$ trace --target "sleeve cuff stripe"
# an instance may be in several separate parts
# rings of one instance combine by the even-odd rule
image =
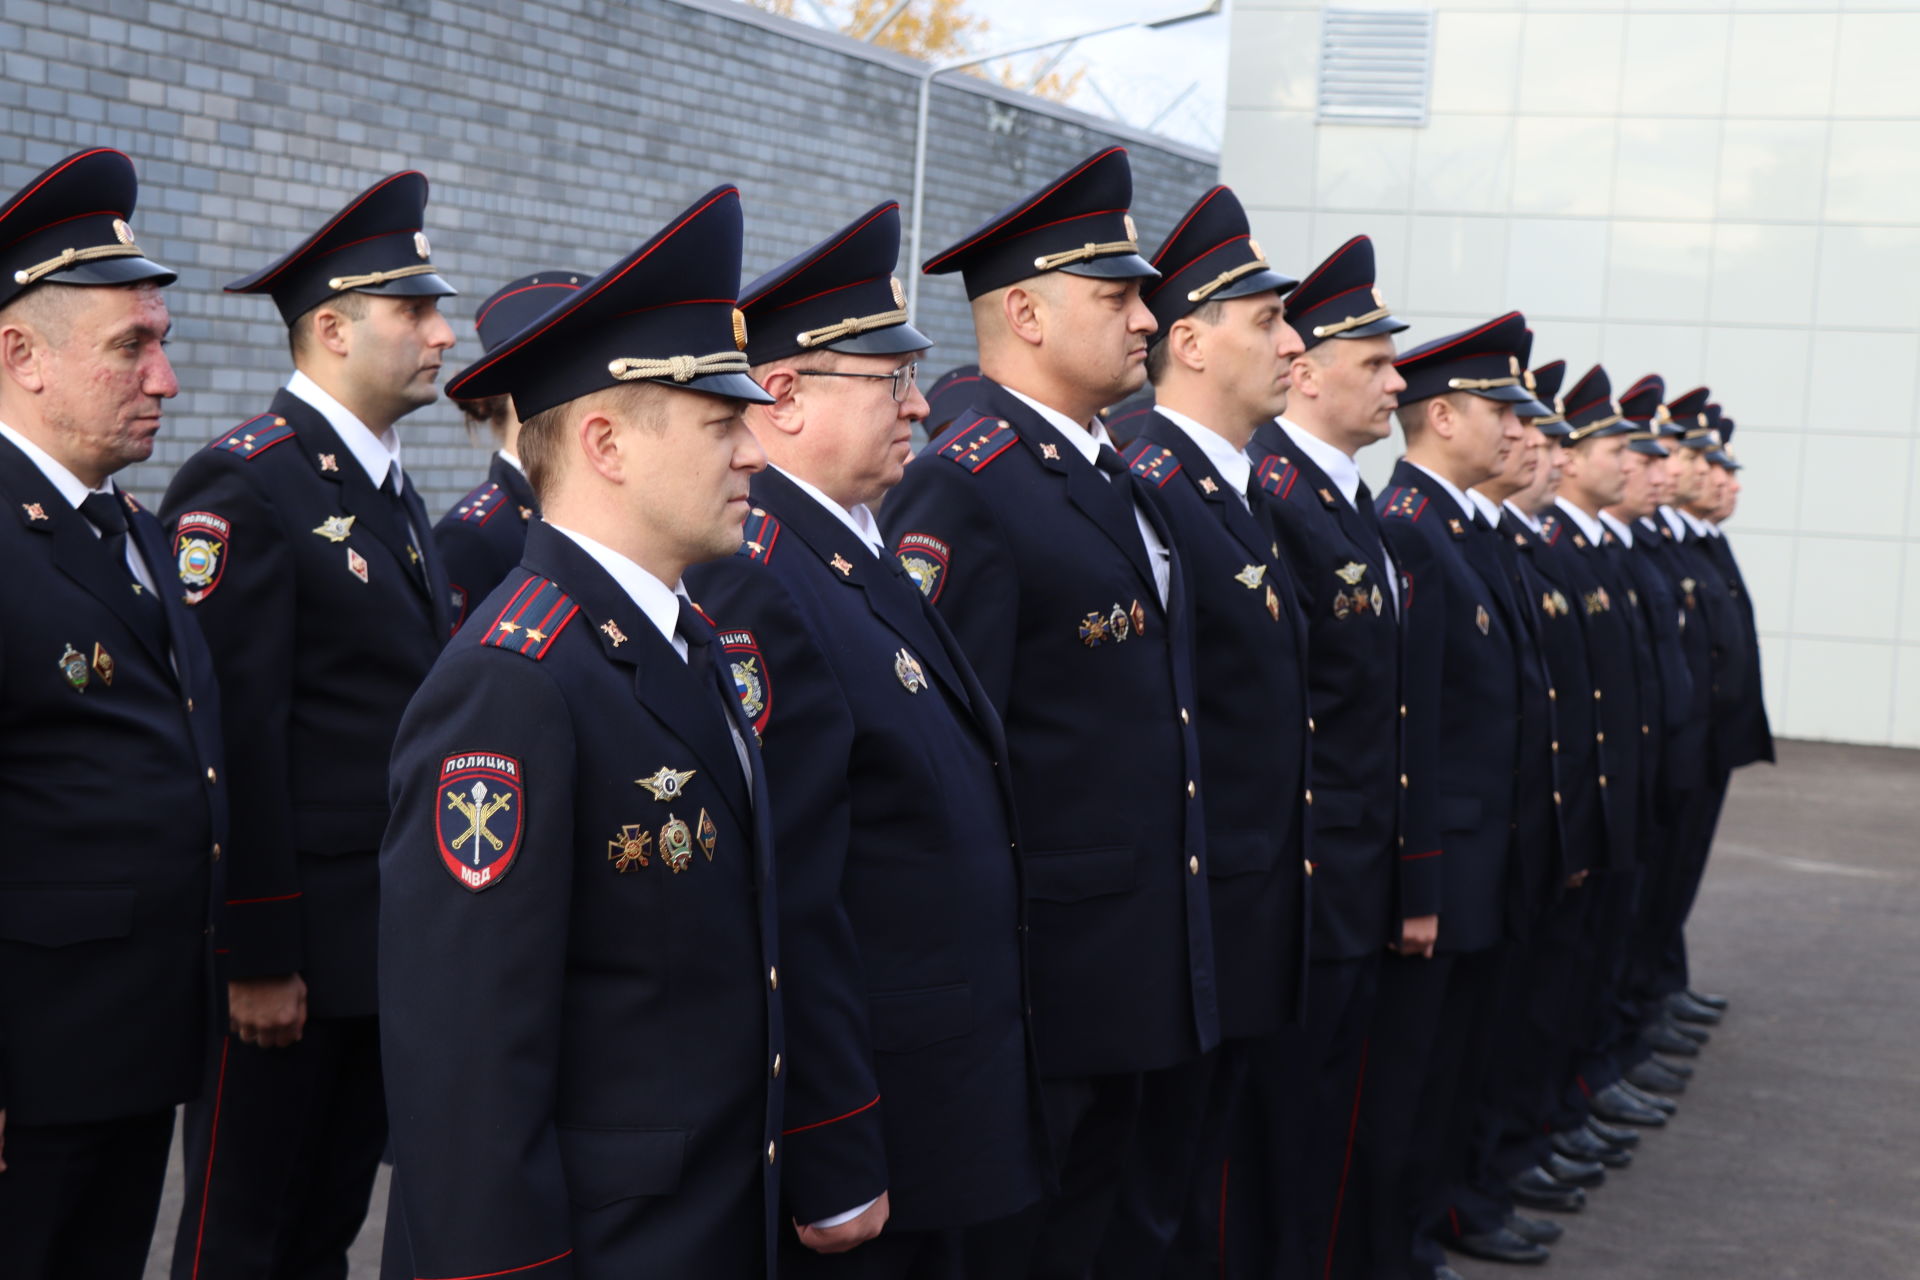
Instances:
[[[829,1119],[784,1130],[782,1136],[788,1136],[842,1122],[871,1109],[879,1103],[880,1095],[876,1094],[875,1098],[865,1104],[839,1116]]]

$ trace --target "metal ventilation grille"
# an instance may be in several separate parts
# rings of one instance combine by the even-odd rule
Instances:
[[[1324,8],[1319,77],[1318,119],[1323,122],[1387,124],[1421,126],[1427,122],[1435,22],[1432,10],[1421,8],[1374,8],[1329,4]]]

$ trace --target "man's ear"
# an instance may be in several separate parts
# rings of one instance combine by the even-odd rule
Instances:
[[[1168,346],[1167,358],[1197,373],[1205,373],[1207,366],[1207,357],[1203,329],[1191,316],[1184,316],[1173,322],[1163,340]]]
[[[1020,340],[1032,346],[1042,346],[1045,333],[1046,300],[1040,293],[1020,285],[1013,285],[1005,291],[1002,301],[1003,314],[1009,331]]]
[[[804,413],[799,402],[799,394],[804,380],[798,371],[784,365],[777,365],[756,381],[775,399],[772,404],[750,406],[747,412],[749,424],[757,429],[762,423],[783,434],[796,436],[804,427]]]
[[[313,314],[310,324],[309,341],[314,345],[329,352],[338,357],[344,357],[348,354],[351,344],[348,331],[352,322],[340,312],[323,303]]]
[[[1317,399],[1322,390],[1319,378],[1320,369],[1316,361],[1303,352],[1293,358],[1290,365],[1291,391],[1308,399]]]
[[[1461,423],[1460,413],[1452,401],[1445,395],[1430,398],[1425,409],[1425,429],[1432,432],[1439,438],[1450,441],[1456,437]]]
[[[44,361],[48,353],[45,339],[29,326],[18,322],[0,325],[0,370],[8,380],[30,393],[37,394],[45,390],[47,383]]]
[[[589,467],[604,478],[615,483],[624,483],[626,459],[623,450],[623,434],[617,421],[603,409],[595,408],[584,414],[571,433]]]

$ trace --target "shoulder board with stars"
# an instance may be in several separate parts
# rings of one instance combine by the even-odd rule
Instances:
[[[1271,455],[1259,461],[1255,469],[1256,480],[1264,491],[1282,500],[1288,499],[1299,474],[1298,469],[1285,456]]]
[[[1557,517],[1550,514],[1542,517],[1540,534],[1546,545],[1550,546],[1557,546],[1565,526]]]
[[[1417,522],[1428,505],[1428,498],[1416,489],[1404,486],[1396,486],[1387,494],[1387,501],[1381,513],[1384,517]]]
[[[1163,488],[1182,468],[1171,450],[1145,440],[1136,440],[1121,453],[1133,475],[1152,482],[1156,488]]]
[[[479,642],[485,646],[508,649],[538,661],[547,656],[557,638],[579,613],[578,606],[552,581],[540,577],[529,577],[515,592]]]
[[[294,437],[295,432],[286,419],[269,413],[261,415],[240,425],[211,443],[210,449],[248,459],[256,458],[274,446]]]
[[[453,514],[459,522],[483,525],[504,505],[501,500],[503,492],[497,483],[488,481],[481,484],[467,494],[456,506]]]
[[[744,525],[742,533],[742,542],[736,554],[761,563],[769,563],[782,531],[782,526],[779,520],[763,508],[753,507]]]
[[[1018,435],[1006,421],[982,415],[960,421],[950,428],[943,443],[935,450],[939,455],[962,466],[976,474],[1018,442]]]

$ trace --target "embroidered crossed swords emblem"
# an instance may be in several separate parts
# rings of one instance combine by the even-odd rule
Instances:
[[[504,843],[488,829],[488,823],[492,816],[508,806],[512,797],[505,793],[488,798],[488,789],[484,782],[475,781],[470,790],[471,800],[452,790],[447,793],[448,808],[457,812],[471,824],[468,830],[452,841],[452,848],[458,849],[471,839],[473,848],[473,864],[479,866],[481,840],[485,841],[497,851],[504,849]]]

